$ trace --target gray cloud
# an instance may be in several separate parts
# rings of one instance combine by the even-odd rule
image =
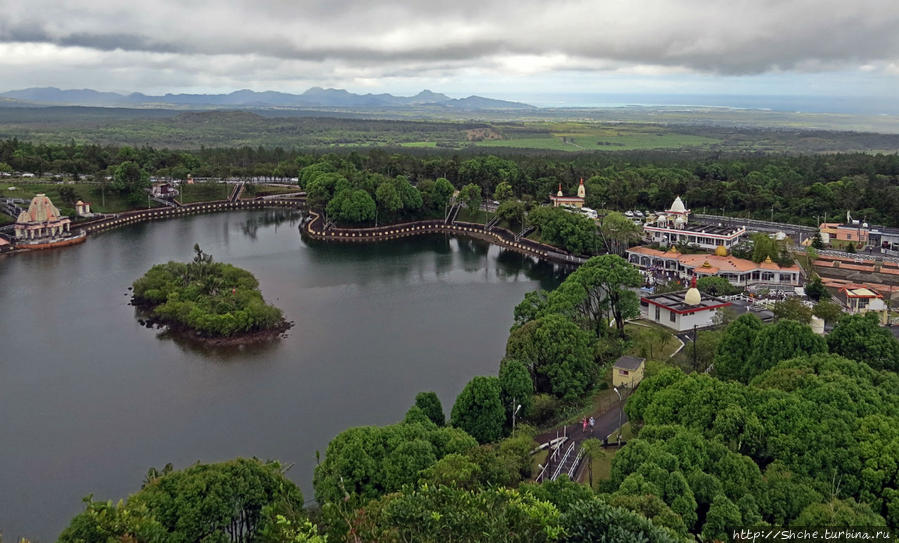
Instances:
[[[110,0],[4,0],[0,13],[0,44],[44,45],[107,53],[107,63],[125,58],[120,53],[131,53],[128,63],[140,59],[149,70],[191,66],[202,71],[193,78],[214,77],[231,66],[252,65],[298,69],[330,78],[373,77],[422,73],[448,74],[467,70],[504,70],[515,72],[570,70],[621,70],[649,66],[702,73],[736,75],[788,71],[822,71],[857,68],[865,64],[896,65],[899,54],[899,4],[893,0],[644,0],[632,2],[565,0],[550,2],[532,0],[409,2],[310,1],[254,0],[211,1],[142,0],[126,3]],[[68,66],[93,62],[90,54],[61,55],[59,62]],[[52,54],[42,50],[41,62],[52,63]]]

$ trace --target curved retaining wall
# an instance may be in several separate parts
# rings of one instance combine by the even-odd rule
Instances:
[[[313,218],[302,229],[305,235],[315,240],[346,242],[374,242],[425,234],[449,234],[465,236],[483,240],[520,253],[556,263],[574,265],[580,265],[587,260],[564,252],[555,247],[524,238],[517,240],[512,232],[504,228],[496,227],[486,232],[481,224],[460,222],[449,225],[439,220],[426,220],[372,228],[331,228],[324,231],[322,217],[314,211],[308,211]]]
[[[295,199],[285,198],[279,199],[224,201],[217,201],[188,204],[178,207],[155,208],[143,210],[123,212],[113,217],[98,219],[72,225],[72,230],[80,230],[89,234],[143,221],[178,217],[190,215],[244,209],[257,209],[275,207],[296,207],[303,203],[303,199]]]

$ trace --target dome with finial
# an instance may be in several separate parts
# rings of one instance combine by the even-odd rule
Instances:
[[[577,196],[580,198],[585,198],[585,188],[583,178],[582,179],[581,177],[579,186],[577,190]]]
[[[677,196],[670,207],[669,212],[674,213],[679,213],[681,214],[686,213],[686,208],[680,196]]]
[[[728,253],[726,247],[722,245],[718,245],[715,250],[715,254],[720,257],[726,257]]]
[[[564,196],[562,189],[562,185],[563,184],[559,183],[559,188],[557,194],[558,197],[560,197]]]
[[[687,291],[684,298],[684,304],[691,306],[698,306],[701,302],[701,295],[699,291],[696,286],[696,278],[695,275],[692,279],[691,286]]]

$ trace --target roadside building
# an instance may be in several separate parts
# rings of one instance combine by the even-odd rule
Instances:
[[[632,389],[636,387],[642,380],[644,375],[645,359],[631,356],[622,356],[613,364],[612,377],[612,381],[613,387],[622,387]]]
[[[727,255],[722,245],[718,247],[715,254],[683,254],[673,247],[666,251],[659,250],[644,246],[638,246],[627,250],[628,261],[640,269],[660,276],[666,279],[688,280],[694,277],[717,276],[725,278],[734,286],[746,287],[756,285],[781,286],[800,286],[800,269],[798,265],[780,266],[769,258],[760,263]]]
[[[6,239],[1,236],[0,237],[0,253],[3,253],[12,250],[13,247],[11,243],[9,243]]]
[[[645,237],[651,242],[664,246],[683,244],[709,250],[714,250],[720,246],[728,250],[738,243],[741,237],[746,234],[746,227],[705,225],[689,224],[689,216],[692,211],[688,210],[678,195],[668,210],[650,216],[643,227]]]
[[[847,308],[850,314],[862,314],[870,312],[876,312],[882,324],[886,324],[888,317],[888,309],[882,295],[862,285],[854,285],[850,284],[840,288],[840,300]]]
[[[553,207],[570,206],[578,208],[582,208],[584,206],[585,198],[585,188],[582,177],[577,191],[577,196],[565,196],[562,190],[561,182],[559,185],[559,190],[555,196],[550,195],[550,199],[553,204]]]
[[[685,292],[680,292],[652,295],[640,298],[641,314],[644,318],[679,332],[690,330],[695,327],[704,328],[713,325],[718,311],[732,304],[720,298],[709,296],[703,297],[695,286],[695,278],[693,286]]]
[[[868,224],[857,221],[853,221],[846,224],[836,223],[820,223],[819,230],[823,243],[840,247],[847,246],[850,242],[856,247],[863,247],[867,245],[869,241],[870,228]]]

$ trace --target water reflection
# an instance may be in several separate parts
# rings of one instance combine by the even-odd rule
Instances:
[[[285,223],[292,227],[300,222],[303,217],[302,211],[295,209],[289,209],[278,208],[274,209],[268,209],[246,219],[240,226],[242,232],[246,236],[253,240],[257,239],[258,232],[261,227],[274,226],[276,230],[281,225]]]

